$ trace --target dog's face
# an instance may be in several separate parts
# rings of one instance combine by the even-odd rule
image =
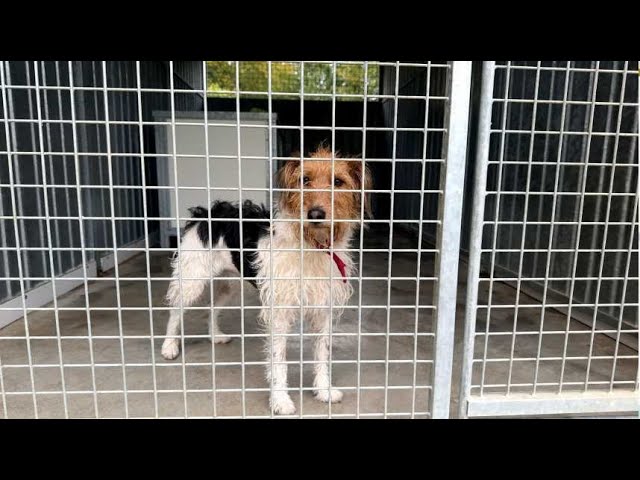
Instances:
[[[295,217],[300,217],[302,205],[302,217],[305,221],[304,225],[305,235],[316,240],[322,245],[327,245],[331,223],[334,224],[334,241],[338,241],[353,227],[352,223],[343,221],[360,219],[362,201],[364,201],[365,216],[371,216],[369,196],[366,192],[363,200],[361,189],[370,190],[372,185],[371,173],[362,160],[356,159],[342,159],[331,162],[331,151],[321,147],[310,155],[310,159],[306,159],[302,168],[300,160],[289,160],[278,172],[278,181],[280,188],[292,190],[281,193],[280,206],[282,210]],[[333,184],[333,204],[330,190]],[[321,240],[326,235],[326,242]]]

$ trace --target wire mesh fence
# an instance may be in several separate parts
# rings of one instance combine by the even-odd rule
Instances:
[[[469,62],[29,62],[3,61],[0,70],[0,408],[3,418],[42,417],[182,417],[267,418],[281,415],[305,418],[442,418],[450,415],[473,416],[627,412],[640,410],[640,375],[638,365],[638,62],[483,62],[477,126],[470,118],[471,66]],[[241,208],[234,216],[206,207],[218,201],[265,203],[265,216],[253,218]],[[458,273],[461,221],[470,218],[468,272]],[[311,210],[321,205],[328,250],[319,252]],[[476,156],[465,159],[468,133],[477,135]],[[203,226],[189,229],[195,206]],[[456,316],[466,338],[455,336]],[[258,270],[270,261],[285,267]],[[283,330],[272,319],[289,318]],[[373,183],[363,181],[366,163]],[[187,297],[203,288],[197,303]],[[460,384],[460,398],[449,398]]]
[[[480,126],[475,223],[471,241],[469,285],[473,285],[467,300],[467,329],[461,415],[477,415],[627,411],[638,411],[638,150],[638,62],[502,62],[494,70],[485,65],[483,100],[484,124]]]
[[[287,391],[299,417],[435,417],[448,415],[456,287],[461,189],[455,187],[456,178],[463,178],[470,65],[461,63],[339,62],[294,62],[287,85],[278,80],[282,63],[261,62],[258,81],[241,62],[220,62],[231,68],[231,81],[206,62],[2,62],[2,137],[0,141],[1,241],[0,395],[3,417],[272,417],[277,413],[268,399],[280,387],[266,380],[264,373],[285,364],[289,369]],[[218,303],[213,271],[194,279],[180,269],[171,272],[171,256],[189,253],[185,230],[189,207],[208,205],[225,195],[240,202],[260,193],[271,207],[287,189],[274,182],[274,173],[289,160],[311,165],[320,137],[329,148],[333,175],[339,153],[366,161],[373,173],[374,185],[347,189],[333,182],[314,190],[330,194],[333,213],[336,195],[371,196],[374,218],[366,218],[362,200],[353,218],[330,221],[332,231],[342,224],[354,224],[352,243],[329,248],[332,255],[320,258],[331,267],[331,257],[353,257],[355,267],[345,279],[339,268],[328,268],[326,277],[305,272],[307,260],[295,260],[286,275],[269,273],[270,281],[291,280],[301,288],[310,279],[324,282],[328,304],[261,302],[243,266],[223,278],[236,293],[225,306]],[[301,237],[291,248],[252,249],[240,241],[239,248],[209,244],[203,251],[212,258],[222,250],[275,258],[293,250],[303,259],[309,247]],[[171,312],[179,312],[181,356],[169,361],[160,354]],[[263,327],[259,321],[260,311],[294,310],[297,324],[286,333]],[[319,403],[313,377],[327,363],[330,389],[344,393],[341,403]],[[199,279],[208,283],[199,305],[183,302],[183,292]],[[288,339],[287,359],[264,357],[264,348],[280,338]],[[227,343],[212,342],[205,325],[219,314]],[[316,332],[308,318],[310,311],[327,311],[329,332]],[[283,218],[272,208],[267,219],[275,230],[287,220],[304,228],[303,207],[296,218]],[[354,291],[346,305],[334,305],[335,294],[346,280]],[[165,298],[170,281],[177,279],[181,295],[177,305],[168,305]],[[328,358],[318,360],[318,337],[326,338]],[[239,215],[240,239],[252,223]],[[247,106],[262,96],[260,112]],[[209,218],[209,228],[231,219]],[[231,99],[207,99],[212,90]],[[278,99],[278,90],[297,96]],[[303,184],[291,189],[307,195]],[[341,97],[353,100],[343,109]]]
[[[379,64],[375,62],[367,63],[366,70],[363,62],[321,62],[279,62],[256,62],[211,61],[206,63],[207,75],[207,95],[217,97],[234,97],[236,89],[235,80],[237,68],[240,89],[247,98],[265,97],[269,94],[278,98],[298,98],[302,93],[309,98],[331,100],[334,96],[338,101],[351,100],[360,100],[365,96],[376,99],[379,92]]]

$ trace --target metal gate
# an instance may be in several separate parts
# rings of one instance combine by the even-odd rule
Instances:
[[[262,341],[269,336],[254,326],[259,306],[249,288],[242,287],[238,304],[218,307],[232,341],[228,346],[209,343],[205,334],[208,306],[184,306],[181,358],[166,362],[159,354],[170,309],[162,300],[170,277],[169,256],[182,248],[179,236],[175,246],[159,239],[161,222],[176,233],[185,222],[180,205],[183,191],[200,192],[208,203],[221,191],[234,193],[240,201],[248,192],[265,191],[271,200],[277,192],[271,181],[265,188],[243,183],[255,162],[268,163],[270,172],[283,161],[304,156],[321,136],[346,154],[361,155],[378,175],[371,194],[376,217],[365,220],[353,248],[360,268],[351,281],[357,289],[340,323],[332,326],[329,351],[335,387],[345,391],[343,404],[327,405],[312,400],[307,380],[314,363],[306,357],[313,337],[303,325],[290,337],[291,392],[299,417],[387,417],[442,418],[449,417],[463,188],[471,74],[471,62],[259,62],[244,70],[245,62],[11,62],[1,62],[0,209],[0,398],[2,417],[274,417],[266,402],[270,390],[263,377]],[[243,127],[265,130],[266,154],[243,153]],[[175,127],[190,127],[202,140],[184,150]],[[215,174],[230,164],[238,168],[236,184],[219,185]],[[200,169],[201,185],[180,185],[181,169]],[[210,126],[229,129],[229,145],[209,141]],[[285,72],[294,83],[279,82],[276,72]],[[244,74],[249,71],[262,76],[255,82]],[[168,165],[171,175],[160,173],[160,165]],[[47,295],[36,295],[36,288],[46,289]],[[172,208],[161,203],[170,197]]]
[[[637,414],[640,410],[640,377],[638,360],[638,62],[485,62],[482,73],[482,86],[475,169],[467,287],[463,368],[459,409],[459,417],[572,414]]]
[[[195,198],[204,205],[223,194],[239,200],[254,196],[276,197],[280,190],[267,175],[287,160],[301,159],[322,140],[345,155],[362,157],[374,172],[374,187],[360,190],[372,196],[374,218],[364,218],[351,248],[359,269],[349,280],[356,290],[340,321],[331,325],[329,340],[330,380],[345,393],[341,404],[322,404],[312,398],[309,378],[317,360],[310,358],[315,334],[302,322],[289,336],[289,390],[299,418],[449,418],[452,391],[460,384],[459,417],[571,414],[628,414],[640,411],[640,373],[638,351],[638,62],[482,62],[482,79],[472,77],[472,62],[4,62],[0,66],[0,412],[2,417],[191,417],[258,418],[275,416],[267,403],[271,389],[264,378],[263,342],[274,338],[255,326],[260,305],[254,291],[239,278],[240,299],[225,306],[181,305],[181,357],[170,362],[159,355],[171,309],[163,300],[170,279],[170,256],[184,248],[178,233]],[[205,324],[210,311],[219,312],[231,344],[210,344]],[[475,80],[481,80],[478,109],[469,102]],[[469,266],[466,282],[458,273],[459,253]],[[468,137],[475,139],[475,154],[467,155]],[[456,315],[465,333],[456,339]]]

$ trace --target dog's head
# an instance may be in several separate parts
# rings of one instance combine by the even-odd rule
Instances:
[[[279,187],[285,190],[280,195],[280,209],[289,216],[300,217],[302,208],[302,216],[304,223],[305,237],[316,239],[322,246],[327,244],[321,240],[324,236],[329,237],[326,233],[334,223],[333,241],[339,241],[354,227],[353,223],[344,220],[357,220],[361,218],[361,211],[364,206],[364,216],[371,217],[370,195],[366,191],[363,196],[362,190],[370,190],[372,186],[372,179],[370,171],[363,160],[355,158],[341,158],[337,152],[334,156],[335,161],[331,161],[332,153],[327,147],[320,146],[305,159],[302,166],[300,159],[293,159],[286,162],[277,174]],[[333,203],[331,190],[333,185]]]

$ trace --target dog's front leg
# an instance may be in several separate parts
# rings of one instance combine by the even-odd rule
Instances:
[[[329,336],[331,317],[328,311],[316,311],[312,317],[311,325],[314,332],[321,334],[315,337],[314,344],[314,371],[315,375],[313,385],[314,388],[313,392],[316,398],[321,401],[326,402],[336,403],[341,401],[343,397],[342,391],[331,387],[330,376],[329,351],[329,344],[330,340]]]
[[[273,312],[273,316],[267,324],[269,335],[266,340],[267,359],[266,372],[267,379],[270,383],[271,387],[270,403],[274,413],[286,415],[295,413],[295,406],[287,391],[288,385],[287,376],[286,349],[287,339],[286,334],[289,332],[292,321],[290,312],[283,310]]]

